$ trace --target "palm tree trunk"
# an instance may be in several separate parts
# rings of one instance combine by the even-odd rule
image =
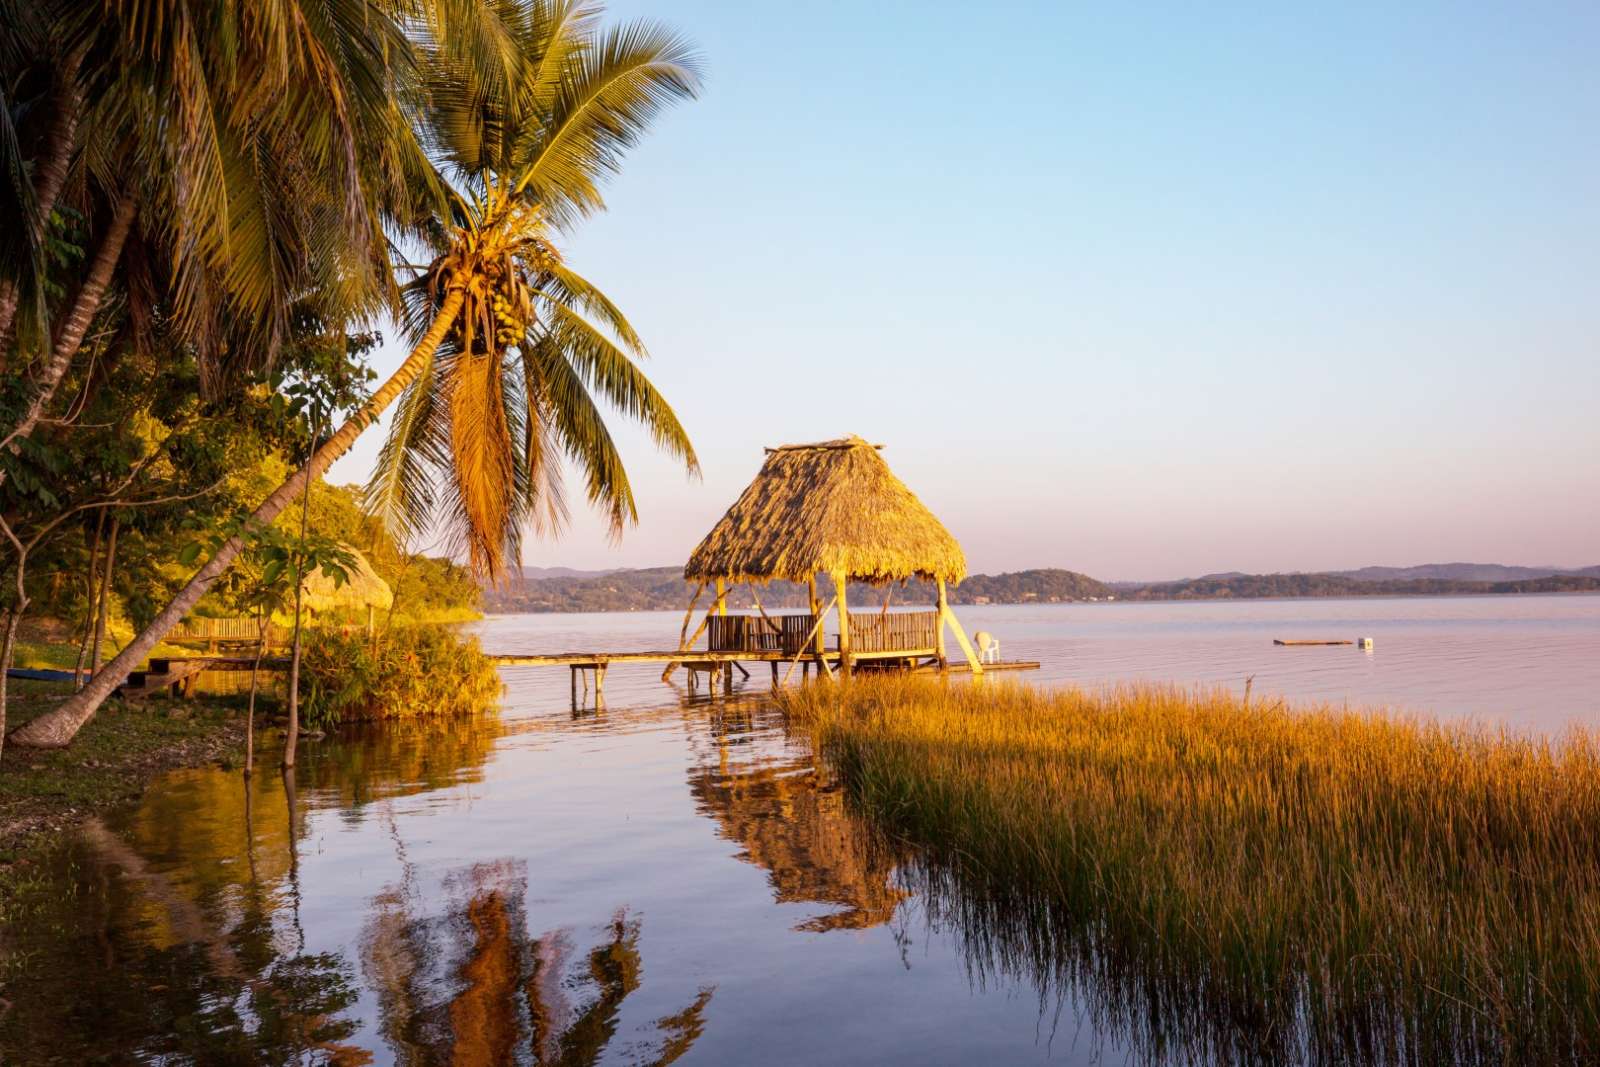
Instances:
[[[22,418],[0,443],[0,447],[15,450],[17,441],[30,436],[82,343],[83,338],[98,310],[124,246],[137,210],[137,201],[126,190],[119,200],[111,222],[101,241],[87,276],[74,301],[68,316],[57,331],[51,357],[37,382],[35,394]],[[0,468],[0,484],[5,483],[5,471]]]
[[[49,219],[65,182],[76,143],[76,131],[82,108],[82,91],[77,75],[84,53],[82,49],[77,49],[67,57],[59,74],[65,89],[64,98],[50,130],[43,158],[37,171],[35,194],[35,216],[32,221],[35,246],[43,242]],[[20,294],[15,282],[8,280],[0,285],[0,366],[4,366],[4,353],[18,305]]]
[[[12,735],[11,742],[27,746],[51,748],[65,747],[108,697],[167,633],[189,613],[245,546],[240,536],[227,540],[153,620],[79,692],[53,710],[31,721]],[[314,453],[308,463],[292,475],[251,514],[250,526],[258,528],[269,524],[289,505],[304,485],[327,469],[426,367],[457,318],[464,300],[461,289],[449,289],[432,325],[406,361],[354,415]]]

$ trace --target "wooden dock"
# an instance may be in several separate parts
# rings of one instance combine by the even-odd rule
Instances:
[[[587,694],[591,676],[597,698],[603,695],[604,680],[609,667],[615,664],[655,664],[686,669],[691,691],[695,689],[703,674],[712,693],[720,686],[731,691],[733,670],[738,670],[746,679],[751,676],[742,663],[769,663],[774,688],[780,687],[780,667],[785,664],[834,674],[840,664],[841,654],[836,647],[817,652],[809,650],[797,656],[780,650],[749,651],[669,650],[602,652],[573,652],[521,655],[506,654],[489,656],[498,667],[529,667],[568,666],[573,700],[576,707],[580,687]],[[948,662],[941,668],[935,648],[921,649],[851,652],[850,657],[857,668],[867,670],[895,670],[913,673],[973,673],[969,662]],[[1039,661],[1013,660],[981,664],[983,673],[1040,669]]]
[[[1274,645],[1279,646],[1299,647],[1306,646],[1347,646],[1355,644],[1354,640],[1321,640],[1299,639],[1274,639]]]
[[[147,667],[132,672],[116,692],[119,697],[132,698],[151,695],[165,691],[175,696],[189,696],[192,692],[195,677],[206,671],[247,672],[255,666],[255,656],[195,656],[191,657],[156,657],[151,659]],[[78,676],[72,670],[12,668],[7,671],[7,678],[36,681],[73,682]],[[281,671],[288,669],[289,661],[281,657],[264,657],[259,664],[261,671]],[[94,672],[86,669],[81,676],[86,679]]]

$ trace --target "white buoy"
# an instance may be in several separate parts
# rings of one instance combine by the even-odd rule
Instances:
[[[1360,637],[1357,643],[1360,649],[1370,651],[1374,649],[1374,640],[1370,637]]]

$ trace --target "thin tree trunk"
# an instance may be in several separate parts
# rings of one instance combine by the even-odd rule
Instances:
[[[64,747],[143,658],[190,611],[239,554],[245,544],[239,536],[225,542],[154,619],[80,691],[53,710],[37,718],[13,734],[13,743],[38,747]],[[276,489],[250,516],[250,525],[259,528],[273,521],[307,482],[327,469],[424,369],[454,323],[464,301],[462,291],[452,287],[429,330],[399,369],[384,384],[371,399],[313,454],[311,460]]]
[[[130,193],[124,192],[118,202],[110,224],[103,237],[85,280],[74,300],[70,312],[57,331],[50,359],[45,365],[36,385],[36,391],[23,416],[0,442],[0,447],[16,451],[18,441],[30,437],[82,343],[85,333],[97,313],[129,234],[138,204]],[[0,484],[4,483],[6,472],[0,467]]]
[[[5,725],[7,720],[7,705],[9,686],[9,673],[12,663],[16,634],[20,621],[25,602],[20,602],[7,610],[3,644],[0,648],[0,755],[3,755]]]
[[[51,127],[43,159],[36,172],[35,199],[35,216],[32,221],[33,240],[36,247],[43,243],[49,220],[66,179],[76,141],[76,131],[82,108],[82,90],[76,77],[85,52],[77,48],[66,58],[59,74],[65,90],[61,106]],[[20,293],[15,283],[9,280],[0,284],[0,367],[4,366],[4,354],[19,303]]]
[[[82,688],[86,662],[95,620],[98,614],[98,577],[99,555],[105,522],[105,509],[99,509],[92,543],[90,549],[86,600],[87,607],[73,679],[75,691]]]
[[[253,722],[258,690],[260,666],[265,652],[267,628],[265,606],[257,606],[258,649],[251,670],[249,696],[247,710],[246,746],[244,768],[244,775],[247,780],[253,775]],[[245,798],[248,806],[248,790]]]
[[[0,737],[3,737],[8,708],[9,672],[11,668],[17,630],[28,603],[25,582],[25,570],[28,552],[28,547],[21,542],[8,523],[0,519],[0,530],[11,544],[17,555],[15,566],[16,602],[8,609],[3,641],[0,645]],[[3,741],[0,741],[0,754],[3,754]]]
[[[120,519],[113,515],[109,532],[99,594],[97,613],[90,659],[92,669],[98,670],[101,662],[101,650],[109,612],[109,598],[111,581],[115,558]]]
[[[295,765],[299,732],[299,696],[298,689],[302,650],[302,621],[304,573],[304,551],[308,524],[309,502],[313,481],[307,480],[302,495],[302,512],[299,536],[299,552],[296,557],[295,578],[294,618],[289,679],[289,724],[282,764],[285,769],[292,769]],[[319,426],[313,423],[313,444]]]

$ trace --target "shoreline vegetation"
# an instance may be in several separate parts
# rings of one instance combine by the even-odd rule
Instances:
[[[1106,583],[1076,572],[1057,568],[1025,570],[994,575],[974,574],[948,589],[949,601],[957,605],[1387,596],[1423,596],[1600,592],[1600,566],[1577,571],[1490,581],[1439,577],[1371,578],[1348,574],[1221,575],[1159,583]],[[482,605],[489,613],[540,613],[681,610],[692,594],[694,584],[684,580],[681,567],[663,567],[510,579],[506,584],[484,589]],[[765,607],[798,608],[808,604],[805,586],[774,580],[759,593]],[[928,582],[892,586],[892,603],[930,603],[935,593]],[[856,603],[873,604],[884,598],[884,589],[853,584],[851,591]],[[749,590],[735,586],[727,595],[730,607],[751,608]],[[1448,568],[1416,568],[1424,572]]]
[[[1102,1021],[1116,1024],[1150,1057],[1237,1062],[1591,1062],[1600,1040],[1600,741],[1578,730],[1555,742],[1378,714],[1244,702],[1226,693],[1133,686],[1099,693],[1008,684],[948,685],[920,678],[788,690],[780,701],[868,818],[892,840],[915,847],[907,881],[928,891],[932,916],[961,930],[975,973],[1021,973],[1045,990],[1081,998]]]
[[[204,693],[192,699],[111,700],[68,747],[60,749],[17,749],[9,753],[0,780],[0,893],[38,841],[138,798],[153,780],[168,771],[216,764],[242,770],[246,752],[246,674],[233,674],[229,693]],[[302,728],[314,733],[356,723],[474,716],[493,709],[503,689],[492,661],[482,653],[477,640],[436,625],[396,625],[393,630],[371,636],[330,630],[308,630],[301,681]],[[72,692],[70,683],[12,681],[15,722],[22,724],[52,709]],[[256,718],[258,761],[262,738],[285,728],[287,710],[281,674],[264,674]]]

